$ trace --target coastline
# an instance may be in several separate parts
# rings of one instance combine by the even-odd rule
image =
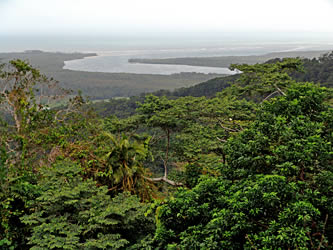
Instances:
[[[166,75],[141,74],[123,73],[110,73],[92,72],[78,71],[63,69],[64,61],[69,60],[81,59],[85,57],[96,56],[96,53],[68,53],[35,51],[37,52],[19,53],[9,53],[11,52],[0,53],[0,62],[4,63],[14,59],[19,59],[26,60],[48,77],[52,77],[58,81],[62,87],[73,90],[75,94],[80,89],[84,96],[88,96],[91,100],[106,99],[114,97],[128,97],[156,91],[162,89],[166,89],[171,90],[182,87],[188,87],[218,77],[225,76],[220,74],[211,74],[189,73]]]
[[[323,55],[331,50],[319,50],[317,51],[292,51],[276,52],[268,53],[260,55],[238,56],[225,56],[203,57],[190,57],[168,58],[157,59],[151,58],[134,58],[128,59],[130,63],[153,64],[157,64],[164,65],[162,64],[181,65],[197,66],[212,67],[219,67],[223,68],[228,67],[232,64],[249,64],[262,63],[271,59],[280,58],[294,57],[307,58],[311,59]]]

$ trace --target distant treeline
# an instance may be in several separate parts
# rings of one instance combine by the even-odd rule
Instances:
[[[324,55],[318,58],[308,59],[306,58],[302,60],[304,67],[304,72],[296,72],[290,74],[296,81],[304,81],[321,83],[323,86],[332,87],[333,85],[333,52],[324,54]],[[211,97],[215,95],[215,93],[219,92],[230,85],[239,77],[236,74],[235,76],[221,77],[209,80],[205,82],[186,88],[180,88],[173,91],[168,91],[162,90],[154,93],[157,95],[176,96],[176,97],[187,96],[195,96],[197,97],[202,96]],[[274,63],[283,59],[277,58],[268,61],[265,63]]]
[[[297,72],[291,73],[292,78],[300,82],[304,81],[321,83],[322,86],[333,87],[333,52],[324,55],[318,58],[308,59],[302,59],[304,67],[304,72]],[[175,89],[174,91],[166,90],[160,90],[152,93],[157,96],[166,96],[171,99],[188,96],[198,97],[202,96],[209,97],[214,97],[216,93],[221,91],[235,82],[239,77],[239,75],[231,75],[233,76],[220,77],[209,80],[190,87],[186,87]],[[128,99],[113,99],[107,102],[101,102],[93,105],[102,116],[107,116],[112,114],[122,118],[129,116],[134,114],[137,107],[137,103],[142,103],[147,94],[142,94],[139,96],[133,96]],[[266,63],[274,63],[283,59],[278,58],[267,61]]]
[[[319,57],[329,51],[290,51],[286,52],[277,52],[269,53],[261,55],[237,56],[224,56],[202,57],[194,57],[172,58],[157,58],[152,59],[148,58],[134,58],[127,60],[131,63],[161,64],[184,65],[196,66],[217,67],[228,67],[232,64],[250,64],[263,63],[269,60],[276,58],[295,58],[297,57],[310,59]]]

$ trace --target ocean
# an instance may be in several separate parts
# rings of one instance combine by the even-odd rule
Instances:
[[[267,42],[249,41],[240,41],[229,39],[200,39],[196,38],[172,39],[127,38],[111,37],[104,38],[92,37],[2,37],[0,40],[0,52],[16,52],[28,50],[38,50],[58,52],[93,52],[98,54],[94,57],[87,57],[83,59],[66,61],[64,68],[67,69],[80,71],[122,73],[153,74],[160,74],[165,75],[186,72],[229,74],[234,74],[229,69],[225,68],[193,66],[179,65],[172,65],[129,63],[128,60],[132,58],[162,58],[195,57],[230,56],[260,55],[272,52],[294,51],[301,50],[319,50],[332,49],[333,45],[325,43],[309,43],[293,41],[286,42],[272,41]]]

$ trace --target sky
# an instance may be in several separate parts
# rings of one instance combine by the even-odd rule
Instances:
[[[297,33],[310,34],[314,33],[326,36],[333,34],[333,0],[193,0],[0,0],[0,35],[98,35],[102,36],[122,34],[161,34],[176,33],[180,34],[201,32],[214,33],[221,33],[225,32],[262,34],[269,33],[287,33],[292,34]]]

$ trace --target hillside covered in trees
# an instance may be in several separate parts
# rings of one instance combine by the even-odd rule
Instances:
[[[305,58],[301,59],[303,64],[303,71],[296,71],[291,73],[291,77],[297,81],[306,81],[311,82],[320,83],[324,86],[329,87],[333,87],[333,52],[329,52],[331,53],[326,53],[321,56],[312,58]],[[225,88],[234,83],[238,76],[228,76],[226,77],[221,77],[213,79],[207,81],[187,88],[180,88],[173,91],[165,91],[166,95],[181,96],[204,96],[211,97]],[[276,58],[265,61],[265,63],[274,63],[281,60],[280,58]],[[229,63],[228,67],[231,65]]]
[[[317,58],[307,59],[309,58],[302,59],[303,67],[302,71],[295,71],[289,73],[292,78],[297,81],[307,81],[321,84],[327,87],[333,87],[333,52],[327,53]],[[203,96],[210,98],[214,97],[217,93],[222,91],[226,88],[235,83],[239,77],[239,75],[235,75],[215,78],[186,88],[185,87],[176,89],[172,91],[168,90],[161,90],[153,92],[154,95],[159,96],[166,96],[172,99],[188,96],[200,97]],[[143,102],[147,94],[142,94],[139,96],[131,96],[130,98],[118,99],[112,99],[94,104],[96,111],[104,116],[115,115],[119,117],[126,117],[129,115],[134,114],[138,104]],[[280,57],[266,61],[266,63],[273,63],[281,61]]]
[[[2,66],[0,72],[0,192],[0,249],[7,249],[330,249],[333,245],[333,118],[330,62],[332,58],[331,54],[319,59],[306,61],[290,58],[262,64],[231,66],[243,72],[213,94],[197,94],[163,96],[151,95],[142,96],[143,101],[127,111],[126,106],[130,100],[119,100],[127,113],[122,116],[100,116],[80,96],[72,97],[64,106],[51,108],[49,102],[62,100],[69,92],[24,61],[16,60]]]

